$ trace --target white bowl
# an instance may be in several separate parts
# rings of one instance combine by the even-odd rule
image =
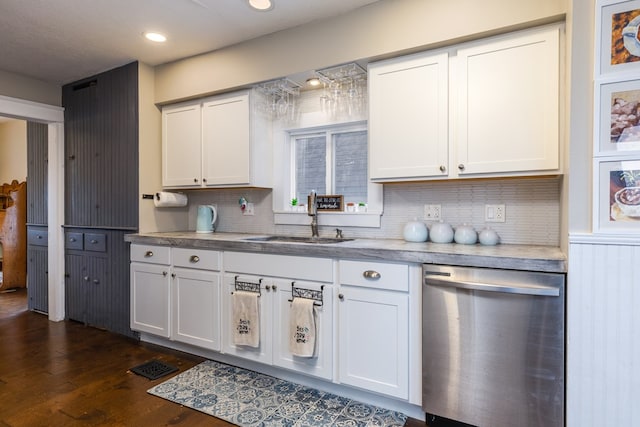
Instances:
[[[640,187],[627,187],[620,190],[615,193],[615,200],[619,207],[621,212],[625,215],[631,217],[640,217]]]

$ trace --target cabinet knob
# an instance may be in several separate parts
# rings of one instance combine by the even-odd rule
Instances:
[[[74,155],[70,155],[69,158],[71,160],[73,160],[77,157]]]
[[[444,173],[445,171],[446,173],[446,167],[443,165],[442,164],[439,168],[440,171]]]
[[[464,164],[459,164],[458,167],[459,170],[462,171],[466,168],[465,167]]]
[[[89,276],[84,276],[83,279],[85,281],[89,281],[90,277],[89,279]]]
[[[381,274],[379,272],[372,270],[368,270],[363,272],[363,276],[365,279],[372,280],[378,280],[381,278]]]
[[[192,255],[189,260],[191,263],[195,263],[199,262],[200,258],[196,255]]]
[[[204,178],[201,180],[205,183],[208,181],[206,180],[208,179]]]
[[[175,278],[176,276],[175,272],[174,274],[173,272],[171,275],[172,278]]]
[[[148,257],[153,257],[154,253],[151,251],[146,251],[144,255],[145,257],[150,258]]]
[[[38,235],[37,238],[38,239],[42,239],[42,235]]]
[[[93,239],[89,242],[92,244],[97,244],[98,242],[97,240]]]
[[[269,291],[271,290],[271,286],[270,285],[266,285],[265,288],[268,292]]]
[[[99,284],[100,283],[98,279],[94,279],[93,282],[95,284]]]
[[[77,240],[73,237],[72,237],[70,238],[69,239],[70,242],[74,242]]]
[[[338,295],[339,300],[342,300],[340,301],[344,300],[344,295],[341,293],[339,294]]]
[[[198,182],[198,179],[196,178],[195,177],[193,181],[195,182],[193,183],[196,183]]]
[[[166,277],[168,273],[165,271],[162,272],[163,276],[165,276]]]
[[[273,291],[276,291],[277,290],[277,286],[275,284],[273,285],[272,286]]]

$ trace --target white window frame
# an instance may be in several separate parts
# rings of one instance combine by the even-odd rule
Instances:
[[[326,174],[333,173],[333,134],[340,133],[365,130],[368,132],[366,121],[358,121],[349,123],[325,125],[299,129],[293,129],[283,132],[283,150],[288,163],[282,168],[284,176],[283,184],[284,190],[281,197],[274,197],[274,218],[275,224],[308,225],[309,219],[306,210],[302,212],[291,211],[290,203],[292,196],[295,192],[294,184],[295,180],[295,161],[294,138],[303,135],[327,135],[327,167],[332,169]],[[366,212],[321,212],[318,216],[318,222],[320,226],[370,227],[380,227],[380,219],[383,209],[383,188],[381,184],[373,183],[368,178],[368,193],[367,208]],[[307,204],[305,199],[302,203]]]

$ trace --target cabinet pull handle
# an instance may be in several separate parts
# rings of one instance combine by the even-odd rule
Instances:
[[[339,294],[338,295],[339,300],[342,300],[340,301],[344,300],[344,295],[341,293]]]
[[[458,168],[460,171],[464,171],[465,167],[464,164],[460,164],[459,163]]]
[[[189,260],[191,263],[195,263],[199,262],[200,258],[196,255],[192,255]]]
[[[446,173],[446,167],[443,165],[442,164],[439,168],[440,171],[444,173],[445,171]]]
[[[381,278],[381,274],[379,272],[372,270],[368,270],[363,272],[363,276],[365,279],[372,280],[378,280]]]
[[[163,276],[165,276],[166,277],[168,273],[166,272],[168,271],[164,271],[162,272]]]
[[[145,257],[150,258],[148,257],[153,257],[154,253],[151,251],[146,251],[144,255]]]

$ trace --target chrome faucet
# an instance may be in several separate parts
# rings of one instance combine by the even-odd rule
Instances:
[[[318,216],[317,209],[317,196],[315,190],[312,190],[308,198],[308,210],[307,208],[308,215],[312,217],[311,225],[312,237],[319,237],[318,231],[318,227],[317,216]]]

